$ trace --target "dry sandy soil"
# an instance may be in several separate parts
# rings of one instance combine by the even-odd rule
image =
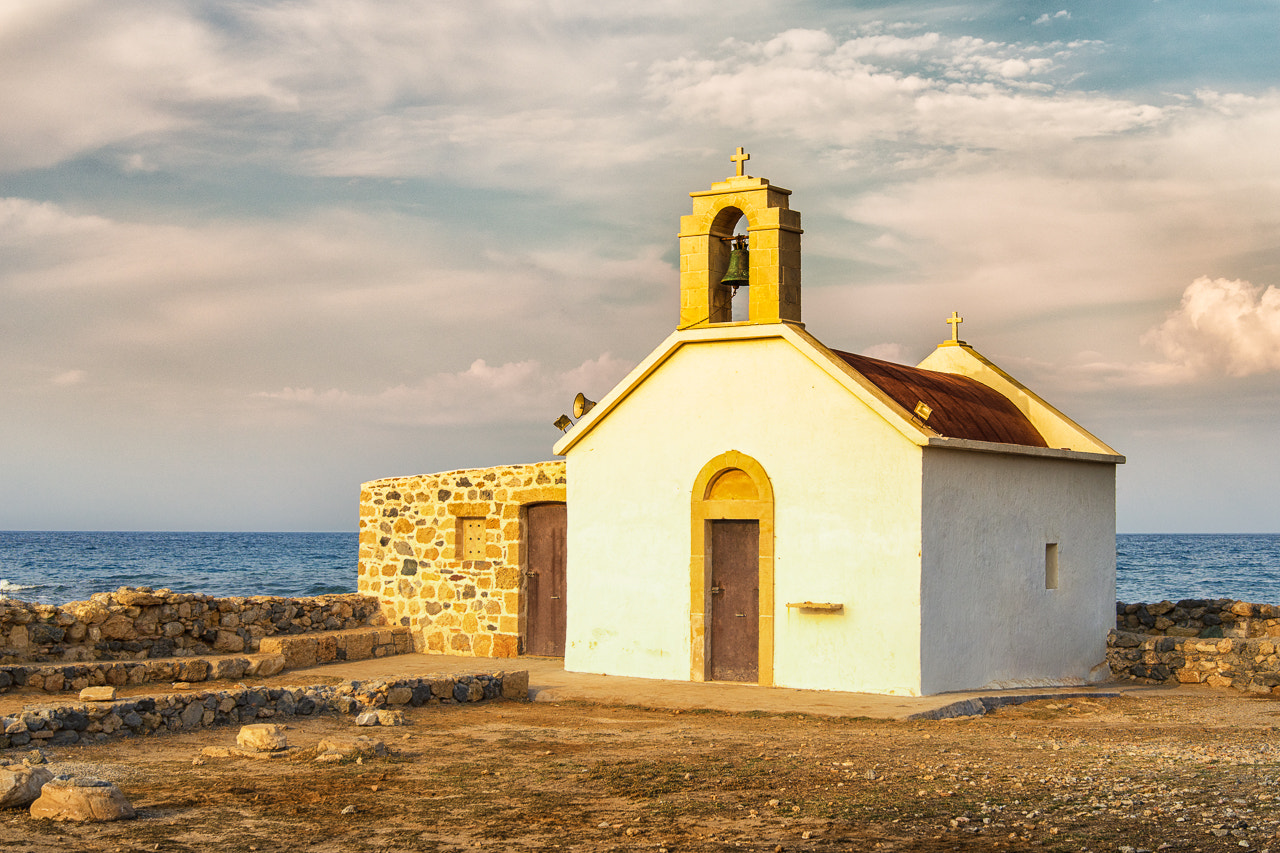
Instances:
[[[512,703],[407,709],[407,726],[356,729],[351,717],[289,720],[290,744],[309,747],[324,737],[372,734],[386,741],[388,757],[323,764],[296,758],[224,758],[193,765],[203,746],[234,746],[235,728],[48,750],[53,770],[114,780],[139,810],[137,819],[93,826],[32,820],[24,810],[0,814],[0,847],[21,851],[219,851],[602,850],[700,851],[953,850],[1280,850],[1280,749],[1276,747],[1280,704],[1207,689],[1191,695],[1041,701],[1002,710],[986,717],[937,722],[892,722],[805,716],[662,711],[589,705]]]

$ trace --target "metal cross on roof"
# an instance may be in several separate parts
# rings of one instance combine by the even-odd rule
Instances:
[[[958,334],[959,324],[963,322],[963,318],[957,312],[953,311],[951,316],[945,321],[952,326],[952,341],[958,343],[959,341]]]
[[[737,170],[736,175],[740,177],[744,176],[744,162],[750,158],[749,154],[745,153],[743,147],[738,146],[735,154],[730,156],[730,160],[736,164]]]

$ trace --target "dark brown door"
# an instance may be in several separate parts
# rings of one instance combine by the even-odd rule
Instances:
[[[723,681],[757,682],[759,677],[758,651],[759,633],[759,521],[724,520],[711,522],[712,572],[711,603],[711,680]]]
[[[536,655],[564,656],[566,629],[566,537],[567,521],[566,504],[559,503],[529,506],[526,512],[528,551],[527,574],[528,615],[525,653]]]

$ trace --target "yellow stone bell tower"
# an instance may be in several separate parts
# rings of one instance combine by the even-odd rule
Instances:
[[[736,164],[737,174],[712,185],[711,189],[692,193],[693,213],[682,217],[680,234],[681,296],[679,329],[693,328],[732,323],[731,286],[720,283],[729,265],[730,240],[740,219],[746,217],[749,255],[748,318],[737,323],[759,324],[785,322],[801,325],[800,266],[800,214],[788,208],[789,190],[770,185],[768,180],[744,174],[744,163],[749,157],[740,146],[730,160]]]

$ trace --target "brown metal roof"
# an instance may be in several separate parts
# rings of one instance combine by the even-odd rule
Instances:
[[[993,389],[971,378],[901,365],[864,356],[833,350],[833,352],[910,413],[922,401],[933,410],[924,424],[941,435],[949,437],[1047,448],[1047,443],[1025,415],[1008,399]]]

